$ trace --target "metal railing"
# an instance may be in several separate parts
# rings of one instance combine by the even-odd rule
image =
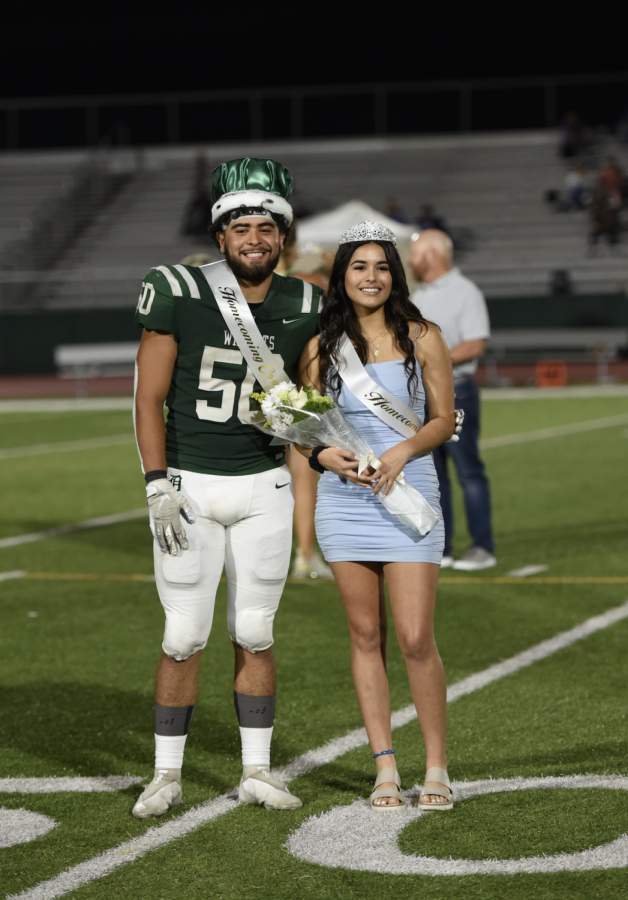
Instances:
[[[269,102],[285,101],[281,117],[286,127],[281,137],[302,138],[310,135],[309,118],[315,114],[307,107],[311,101],[360,96],[368,100],[369,110],[365,113],[363,134],[389,134],[398,132],[391,110],[393,101],[403,102],[403,97],[435,95],[441,100],[447,96],[454,101],[453,114],[460,132],[471,132],[477,127],[477,104],[483,92],[498,92],[501,96],[511,92],[514,105],[520,89],[530,89],[538,93],[538,121],[532,127],[555,127],[559,116],[559,91],[570,88],[589,88],[628,85],[628,72],[488,79],[322,85],[116,95],[0,99],[0,112],[5,118],[5,147],[10,150],[32,145],[24,138],[21,116],[39,111],[75,110],[81,115],[83,139],[71,145],[93,146],[113,136],[112,116],[139,114],[140,108],[161,109],[160,139],[149,141],[132,139],[133,143],[177,143],[200,138],[188,137],[182,124],[182,113],[194,115],[195,108],[201,114],[203,104],[235,104],[221,123],[221,131],[209,136],[210,140],[235,139],[229,132],[229,116],[237,118],[240,129],[245,128],[247,139],[256,140],[280,135],[271,134]],[[124,135],[118,135],[118,143],[124,143]],[[496,127],[527,127],[508,124]]]

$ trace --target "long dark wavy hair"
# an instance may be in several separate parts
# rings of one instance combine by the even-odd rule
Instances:
[[[353,304],[346,292],[345,277],[351,259],[357,248],[368,243],[377,243],[384,251],[392,278],[392,287],[390,295],[384,305],[385,322],[392,334],[397,345],[405,357],[404,366],[408,382],[408,390],[411,397],[415,396],[418,385],[417,365],[413,338],[409,335],[409,322],[419,323],[425,329],[425,321],[416,306],[411,302],[403,265],[396,247],[389,241],[363,241],[340,244],[331,272],[328,294],[320,316],[319,361],[321,386],[338,396],[341,386],[341,380],[337,370],[340,359],[339,344],[345,332],[353,344],[362,363],[366,364],[368,357],[368,344],[361,331]]]

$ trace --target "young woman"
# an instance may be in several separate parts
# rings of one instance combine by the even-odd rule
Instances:
[[[445,542],[442,521],[424,538],[389,514],[375,495],[389,493],[401,472],[440,511],[438,481],[430,452],[454,434],[454,389],[450,356],[437,326],[425,321],[411,301],[394,234],[379,224],[367,221],[342,236],[330,279],[330,289],[320,319],[321,333],[306,346],[300,362],[300,381],[332,396],[384,465],[357,475],[357,461],[351,452],[325,447],[301,450],[323,473],[319,483],[316,517],[317,538],[340,589],[350,628],[353,678],[378,772],[371,800],[372,809],[389,811],[405,805],[392,749],[389,693],[386,669],[387,624],[384,589],[386,579],[397,637],[406,663],[413,698],[425,741],[427,774],[419,805],[426,810],[452,808],[445,747],[446,723],[446,685],[443,665],[434,639],[433,622],[439,567]],[[430,421],[409,439],[374,415],[344,384],[337,368],[345,362],[338,348],[347,334],[368,374],[379,385],[412,408],[423,423],[426,401]]]

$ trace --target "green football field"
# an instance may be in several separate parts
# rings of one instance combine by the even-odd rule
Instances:
[[[628,600],[628,396],[559,399],[491,400],[484,403],[483,450],[493,490],[498,567],[474,575],[443,571],[437,608],[437,637],[450,685],[471,685],[449,708],[449,772],[472,795],[474,782],[505,779],[442,813],[366,815],[361,801],[372,789],[374,766],[360,735],[338,740],[362,725],[351,682],[348,634],[337,590],[332,582],[288,583],[275,626],[279,685],[272,766],[280,767],[331,742],[326,751],[303,758],[290,789],[303,799],[303,810],[290,814],[237,805],[229,797],[240,776],[239,734],[232,701],[232,651],[226,628],[226,590],[221,586],[213,632],[204,655],[201,697],[187,743],[182,806],[164,819],[140,822],[129,814],[153,761],[152,680],[160,648],[164,619],[152,576],[151,536],[144,516],[28,542],[11,541],[18,536],[143,508],[144,492],[128,411],[0,412],[1,511],[0,574],[0,600],[2,615],[0,666],[0,881],[1,896],[103,898],[383,898],[628,898],[628,780],[627,681],[628,608],[604,617]],[[396,727],[394,742],[404,789],[421,783],[425,769],[422,744],[416,719]],[[393,711],[411,704],[403,662],[391,633],[389,667]],[[52,779],[105,776],[136,776],[123,790],[79,791]],[[519,654],[596,617],[590,629],[534,651],[524,666]],[[526,578],[508,577],[508,571],[534,565],[548,568]],[[459,494],[457,555],[467,543]],[[489,678],[470,679],[495,665]]]

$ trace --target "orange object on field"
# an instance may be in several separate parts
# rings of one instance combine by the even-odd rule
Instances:
[[[568,382],[567,371],[567,365],[563,360],[556,361],[541,361],[536,364],[535,369],[535,378],[536,386],[540,388],[547,387],[562,387],[566,386]]]

